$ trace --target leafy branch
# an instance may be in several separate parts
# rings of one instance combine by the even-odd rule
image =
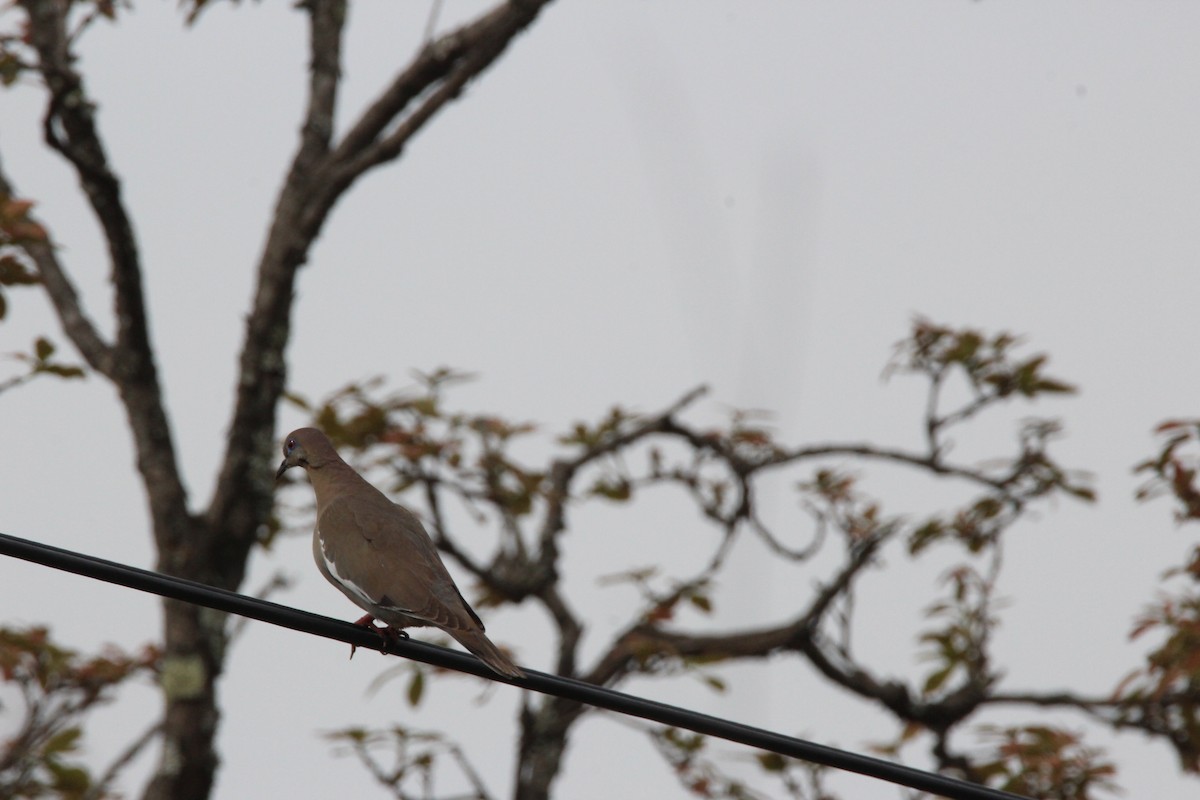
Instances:
[[[436,791],[437,779],[443,764],[448,761],[457,774],[466,780],[471,789],[468,794],[454,793],[456,800],[492,800],[482,780],[460,747],[440,733],[412,729],[398,725],[382,730],[348,728],[327,734],[327,738],[339,746],[339,751],[352,753],[364,766],[380,786],[386,789],[398,800],[436,800],[442,796]],[[390,765],[385,765],[381,752],[390,752]]]
[[[635,675],[692,673],[717,689],[725,683],[710,670],[718,664],[792,654],[850,693],[888,709],[907,731],[932,733],[934,745],[948,751],[949,734],[991,700],[1001,676],[991,667],[990,634],[998,621],[994,584],[1000,568],[1003,536],[1034,504],[1061,495],[1087,501],[1094,497],[1085,475],[1062,467],[1050,454],[1060,428],[1054,421],[1030,420],[1018,426],[1013,453],[982,465],[952,461],[945,431],[1007,402],[1069,392],[1069,385],[1045,374],[1045,356],[1022,357],[1016,337],[956,331],[919,320],[888,369],[924,377],[928,385],[926,450],[918,451],[855,443],[788,446],[778,441],[761,414],[734,411],[727,426],[701,425],[688,419],[706,390],[694,389],[656,413],[637,413],[617,406],[595,422],[577,422],[556,439],[561,449],[538,467],[514,454],[537,431],[532,424],[449,408],[446,391],[465,376],[443,368],[423,376],[408,390],[390,393],[378,379],[351,384],[317,403],[295,398],[377,483],[401,492],[415,489],[439,548],[476,578],[482,606],[533,601],[546,609],[557,636],[556,668],[562,674],[608,686]],[[571,520],[592,504],[627,504],[650,491],[682,491],[716,530],[700,566],[689,574],[673,574],[649,564],[606,578],[605,585],[632,585],[642,602],[625,626],[613,632],[590,667],[580,664],[579,647],[584,626],[560,581],[561,539],[570,533]],[[882,551],[895,543],[914,561],[942,544],[956,544],[964,560],[948,572],[949,596],[928,606],[931,623],[918,641],[932,668],[911,683],[887,677],[854,655],[851,645],[857,586],[870,578]],[[729,631],[680,627],[682,607],[706,616],[721,602],[722,570],[733,550],[755,540],[796,570],[806,570],[833,547],[837,563],[775,624]],[[890,463],[974,488],[976,496],[957,510],[932,515],[887,512],[843,463]],[[521,759],[560,759],[567,732],[585,709],[564,701],[531,702],[522,715]],[[793,482],[809,524],[771,525],[758,513],[757,486],[765,477],[811,464],[811,478]],[[490,557],[467,550],[465,537],[445,510],[456,502],[474,522],[494,530]],[[968,402],[942,411],[941,392],[956,374],[972,389]],[[544,797],[548,782],[520,789],[521,796]]]
[[[53,642],[46,628],[37,627],[24,629],[0,627],[0,676],[5,684],[15,688],[21,704],[15,720],[15,733],[5,741],[0,752],[0,796],[12,798],[54,796],[95,800],[115,796],[109,790],[121,768],[157,736],[158,722],[129,746],[97,780],[78,758],[83,739],[83,720],[94,707],[110,702],[120,686],[132,678],[157,673],[161,653],[150,646],[133,655],[109,646],[99,655],[87,657]]]

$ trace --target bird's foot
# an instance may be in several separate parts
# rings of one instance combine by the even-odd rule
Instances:
[[[375,626],[376,618],[368,614],[354,622],[355,625],[371,629],[379,634],[385,641],[385,643],[392,642],[402,639],[408,639],[409,635],[402,629],[393,627],[387,624],[383,627]],[[352,659],[358,646],[352,644],[351,649],[350,658]]]

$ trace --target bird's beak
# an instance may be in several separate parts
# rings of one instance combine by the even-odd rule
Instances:
[[[276,474],[276,480],[278,481],[282,476],[287,469],[293,465],[289,464],[286,457],[282,462]]]

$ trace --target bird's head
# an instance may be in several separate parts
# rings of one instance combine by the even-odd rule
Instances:
[[[322,432],[314,428],[300,428],[289,434],[283,441],[282,447],[284,458],[277,472],[277,480],[291,467],[300,466],[306,469],[318,468],[339,458],[331,442]]]

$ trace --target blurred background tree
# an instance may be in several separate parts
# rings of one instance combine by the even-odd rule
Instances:
[[[1009,450],[956,461],[951,433],[1012,422],[1000,408],[1074,391],[1015,337],[917,319],[889,362],[887,374],[918,378],[925,387],[922,448],[908,449],[867,442],[782,443],[761,411],[733,411],[721,425],[695,421],[702,388],[651,414],[620,407],[559,434],[553,456],[537,461],[521,454],[537,426],[484,411],[459,411],[446,398],[459,374],[445,368],[420,376],[415,389],[392,392],[383,381],[356,382],[315,401],[289,386],[286,351],[291,338],[297,276],[337,202],[371,169],[397,160],[414,135],[497,61],[512,41],[536,21],[546,2],[512,0],[427,41],[355,117],[338,118],[347,2],[309,0],[298,5],[310,28],[307,98],[300,134],[266,231],[243,335],[234,400],[212,496],[197,506],[182,477],[146,302],[142,249],[76,50],[100,21],[120,21],[122,3],[19,0],[8,12],[0,47],[0,76],[6,84],[35,84],[45,91],[44,142],[69,165],[102,232],[110,275],[113,330],[95,324],[53,222],[36,214],[37,186],[20,187],[0,168],[0,317],[19,288],[44,291],[82,365],[62,360],[51,337],[40,336],[0,384],[7,391],[38,377],[93,377],[112,384],[125,415],[149,509],[158,570],[231,589],[243,587],[249,558],[283,531],[312,525],[307,508],[274,505],[278,402],[285,397],[313,418],[374,481],[420,511],[449,561],[474,580],[470,598],[483,610],[525,604],[542,608],[552,646],[548,660],[531,666],[614,687],[640,676],[695,679],[717,692],[736,692],[719,668],[741,662],[801,660],[832,686],[887,711],[896,729],[877,749],[896,758],[921,747],[944,772],[1036,797],[1103,797],[1120,782],[1114,757],[1085,742],[1087,729],[1134,730],[1175,749],[1184,772],[1197,771],[1197,556],[1164,576],[1164,594],[1135,621],[1134,636],[1154,638],[1147,657],[1104,695],[1006,686],[992,643],[1004,601],[997,589],[1009,530],[1060,497],[1087,503],[1095,496],[1086,475],[1049,453],[1061,426],[1053,419],[1020,419]],[[117,650],[88,657],[52,640],[44,628],[5,628],[0,656],[14,731],[0,756],[0,784],[11,797],[102,797],[111,793],[120,768],[152,741],[163,753],[143,797],[201,799],[213,794],[221,707],[216,681],[227,667],[233,625],[222,615],[166,600],[161,645],[134,656]],[[573,519],[588,508],[624,508],[669,494],[691,504],[677,527],[687,530],[677,563],[631,560],[620,571],[578,578],[562,568]],[[449,728],[433,731],[398,724],[386,729],[354,727],[329,734],[395,796],[442,796],[433,779],[450,771],[478,797],[495,796]],[[747,770],[690,733],[633,726],[688,790],[704,797],[830,796],[821,771],[763,755]],[[864,625],[854,600],[885,565],[934,563],[943,579],[913,589],[926,613],[913,641],[923,668],[904,672],[904,658],[881,665],[859,654],[854,638]],[[515,722],[515,799],[551,798],[572,730],[589,710],[554,698],[526,697]],[[128,679],[151,674],[163,696],[163,715],[106,769],[93,775],[76,757],[86,716]],[[784,607],[732,626],[707,621],[739,587],[722,578],[732,559],[750,547],[771,555],[795,583]],[[1141,496],[1174,498],[1181,523],[1197,518],[1196,421],[1171,419],[1160,427],[1162,452],[1137,467],[1147,477]],[[594,579],[637,598],[636,609],[593,653],[581,649],[588,623],[571,599],[575,586]],[[868,487],[876,472],[899,470],[944,486],[948,500],[937,510],[884,503]],[[409,703],[421,705],[435,676],[417,665],[400,665],[380,679],[403,678]],[[765,484],[793,491],[795,518],[772,520],[759,505]],[[1080,715],[1078,730],[1047,723],[1042,714],[1065,709]],[[528,633],[492,630],[519,655]],[[988,714],[1015,710],[1023,722],[996,724]],[[185,4],[193,21],[206,3]],[[489,535],[463,535],[474,524]]]

